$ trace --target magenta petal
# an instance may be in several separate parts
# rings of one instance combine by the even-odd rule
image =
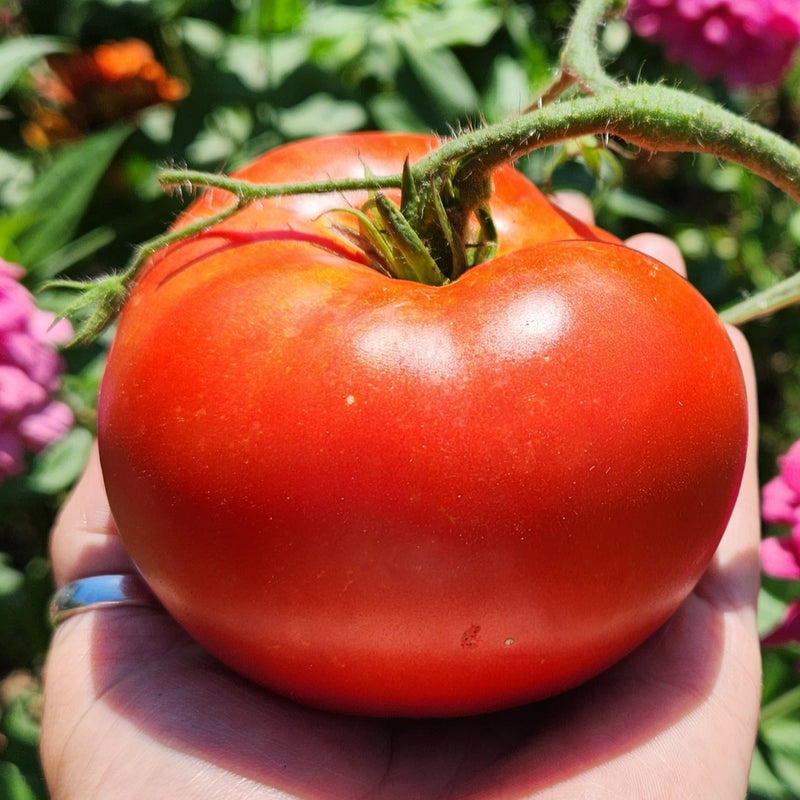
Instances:
[[[29,332],[39,342],[44,344],[59,345],[68,343],[72,338],[74,333],[71,323],[65,319],[57,319],[54,313],[38,310],[29,317]]]
[[[8,420],[42,405],[47,399],[46,391],[41,385],[31,380],[27,374],[19,368],[0,364],[0,420]]]
[[[13,431],[0,429],[0,482],[6,477],[12,477],[21,473],[25,467],[24,452],[24,446],[20,437]]]
[[[40,450],[49,444],[63,438],[73,425],[74,419],[71,409],[65,404],[57,401],[52,401],[39,411],[26,416],[19,424],[19,432],[28,448],[34,451]]]
[[[730,37],[730,28],[726,21],[720,17],[712,16],[702,25],[702,36],[705,41],[713,46],[724,46],[727,41]]]
[[[800,43],[800,3],[796,0],[632,0],[626,15],[637,35],[661,45],[668,60],[688,62],[702,78],[721,77],[731,86],[746,87],[775,84],[782,81],[790,65],[792,56]]]
[[[24,274],[21,268],[0,259],[0,484],[7,476],[19,474],[26,467],[25,450],[38,451],[64,436],[74,423],[72,412],[65,404],[53,400],[50,396],[59,386],[64,364],[55,347],[72,337],[72,328],[66,320],[56,321],[54,313],[37,308],[31,293],[17,280]]]
[[[0,333],[18,329],[25,326],[28,318],[34,307],[29,295],[22,285],[0,275]]]
[[[0,259],[0,276],[6,276],[17,280],[24,276],[25,270],[19,265],[8,262],[1,258]]]
[[[761,495],[761,514],[764,521],[774,524],[794,525],[798,520],[798,507],[800,503],[800,496],[787,484],[782,475],[778,475],[763,486]]]
[[[788,580],[800,580],[800,543],[792,535],[782,537],[772,537],[764,539],[760,544],[760,554],[763,571],[771,577]]]
[[[796,492],[800,493],[800,441],[796,441],[789,449],[786,453],[777,460],[780,468],[780,473],[787,485]]]
[[[769,634],[762,639],[762,644],[769,645],[780,645],[800,641],[800,601],[791,604],[788,608],[780,625]]]

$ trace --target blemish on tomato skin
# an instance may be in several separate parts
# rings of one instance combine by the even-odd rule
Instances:
[[[505,639],[503,643],[504,646],[508,647],[512,646],[516,643],[515,642],[514,638],[510,637],[506,639]]]
[[[460,643],[462,648],[468,649],[472,649],[478,646],[478,635],[482,627],[476,623],[467,628],[462,635]]]

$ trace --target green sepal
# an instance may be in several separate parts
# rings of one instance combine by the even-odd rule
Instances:
[[[395,277],[411,280],[431,285],[443,285],[449,281],[442,272],[418,235],[398,207],[381,192],[376,192],[373,201],[374,207],[386,228],[392,242],[400,257],[398,258],[399,272]]]
[[[109,275],[86,281],[59,279],[47,282],[41,289],[66,289],[76,291],[78,295],[61,310],[57,316],[71,321],[75,329],[75,334],[69,346],[88,344],[95,340],[117,315],[128,294],[126,274],[122,273]]]

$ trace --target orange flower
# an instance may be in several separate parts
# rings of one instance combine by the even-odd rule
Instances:
[[[175,103],[185,96],[187,89],[183,82],[169,75],[156,59],[149,44],[137,39],[102,44],[92,50],[52,55],[47,58],[48,71],[35,79],[36,99],[32,102],[29,123],[23,128],[23,137],[29,146],[41,148],[79,137],[123,119],[127,119],[143,109],[161,103]]]

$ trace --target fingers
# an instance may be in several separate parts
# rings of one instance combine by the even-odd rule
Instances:
[[[59,586],[78,578],[96,574],[129,573],[134,571],[134,566],[125,552],[116,530],[105,494],[96,446],[92,452],[86,470],[61,510],[52,531],[50,546],[52,564],[55,580]]]
[[[748,400],[748,449],[740,492],[726,531],[717,553],[716,559],[719,567],[724,568],[734,563],[749,563],[749,580],[754,603],[759,581],[757,550],[760,537],[760,494],[757,468],[758,412],[756,400],[756,382],[752,358],[746,339],[739,330],[730,327],[729,334],[741,364]]]
[[[577,191],[565,191],[557,191],[548,197],[552,203],[581,221],[587,224],[594,224],[594,213],[592,205],[587,196]]]

